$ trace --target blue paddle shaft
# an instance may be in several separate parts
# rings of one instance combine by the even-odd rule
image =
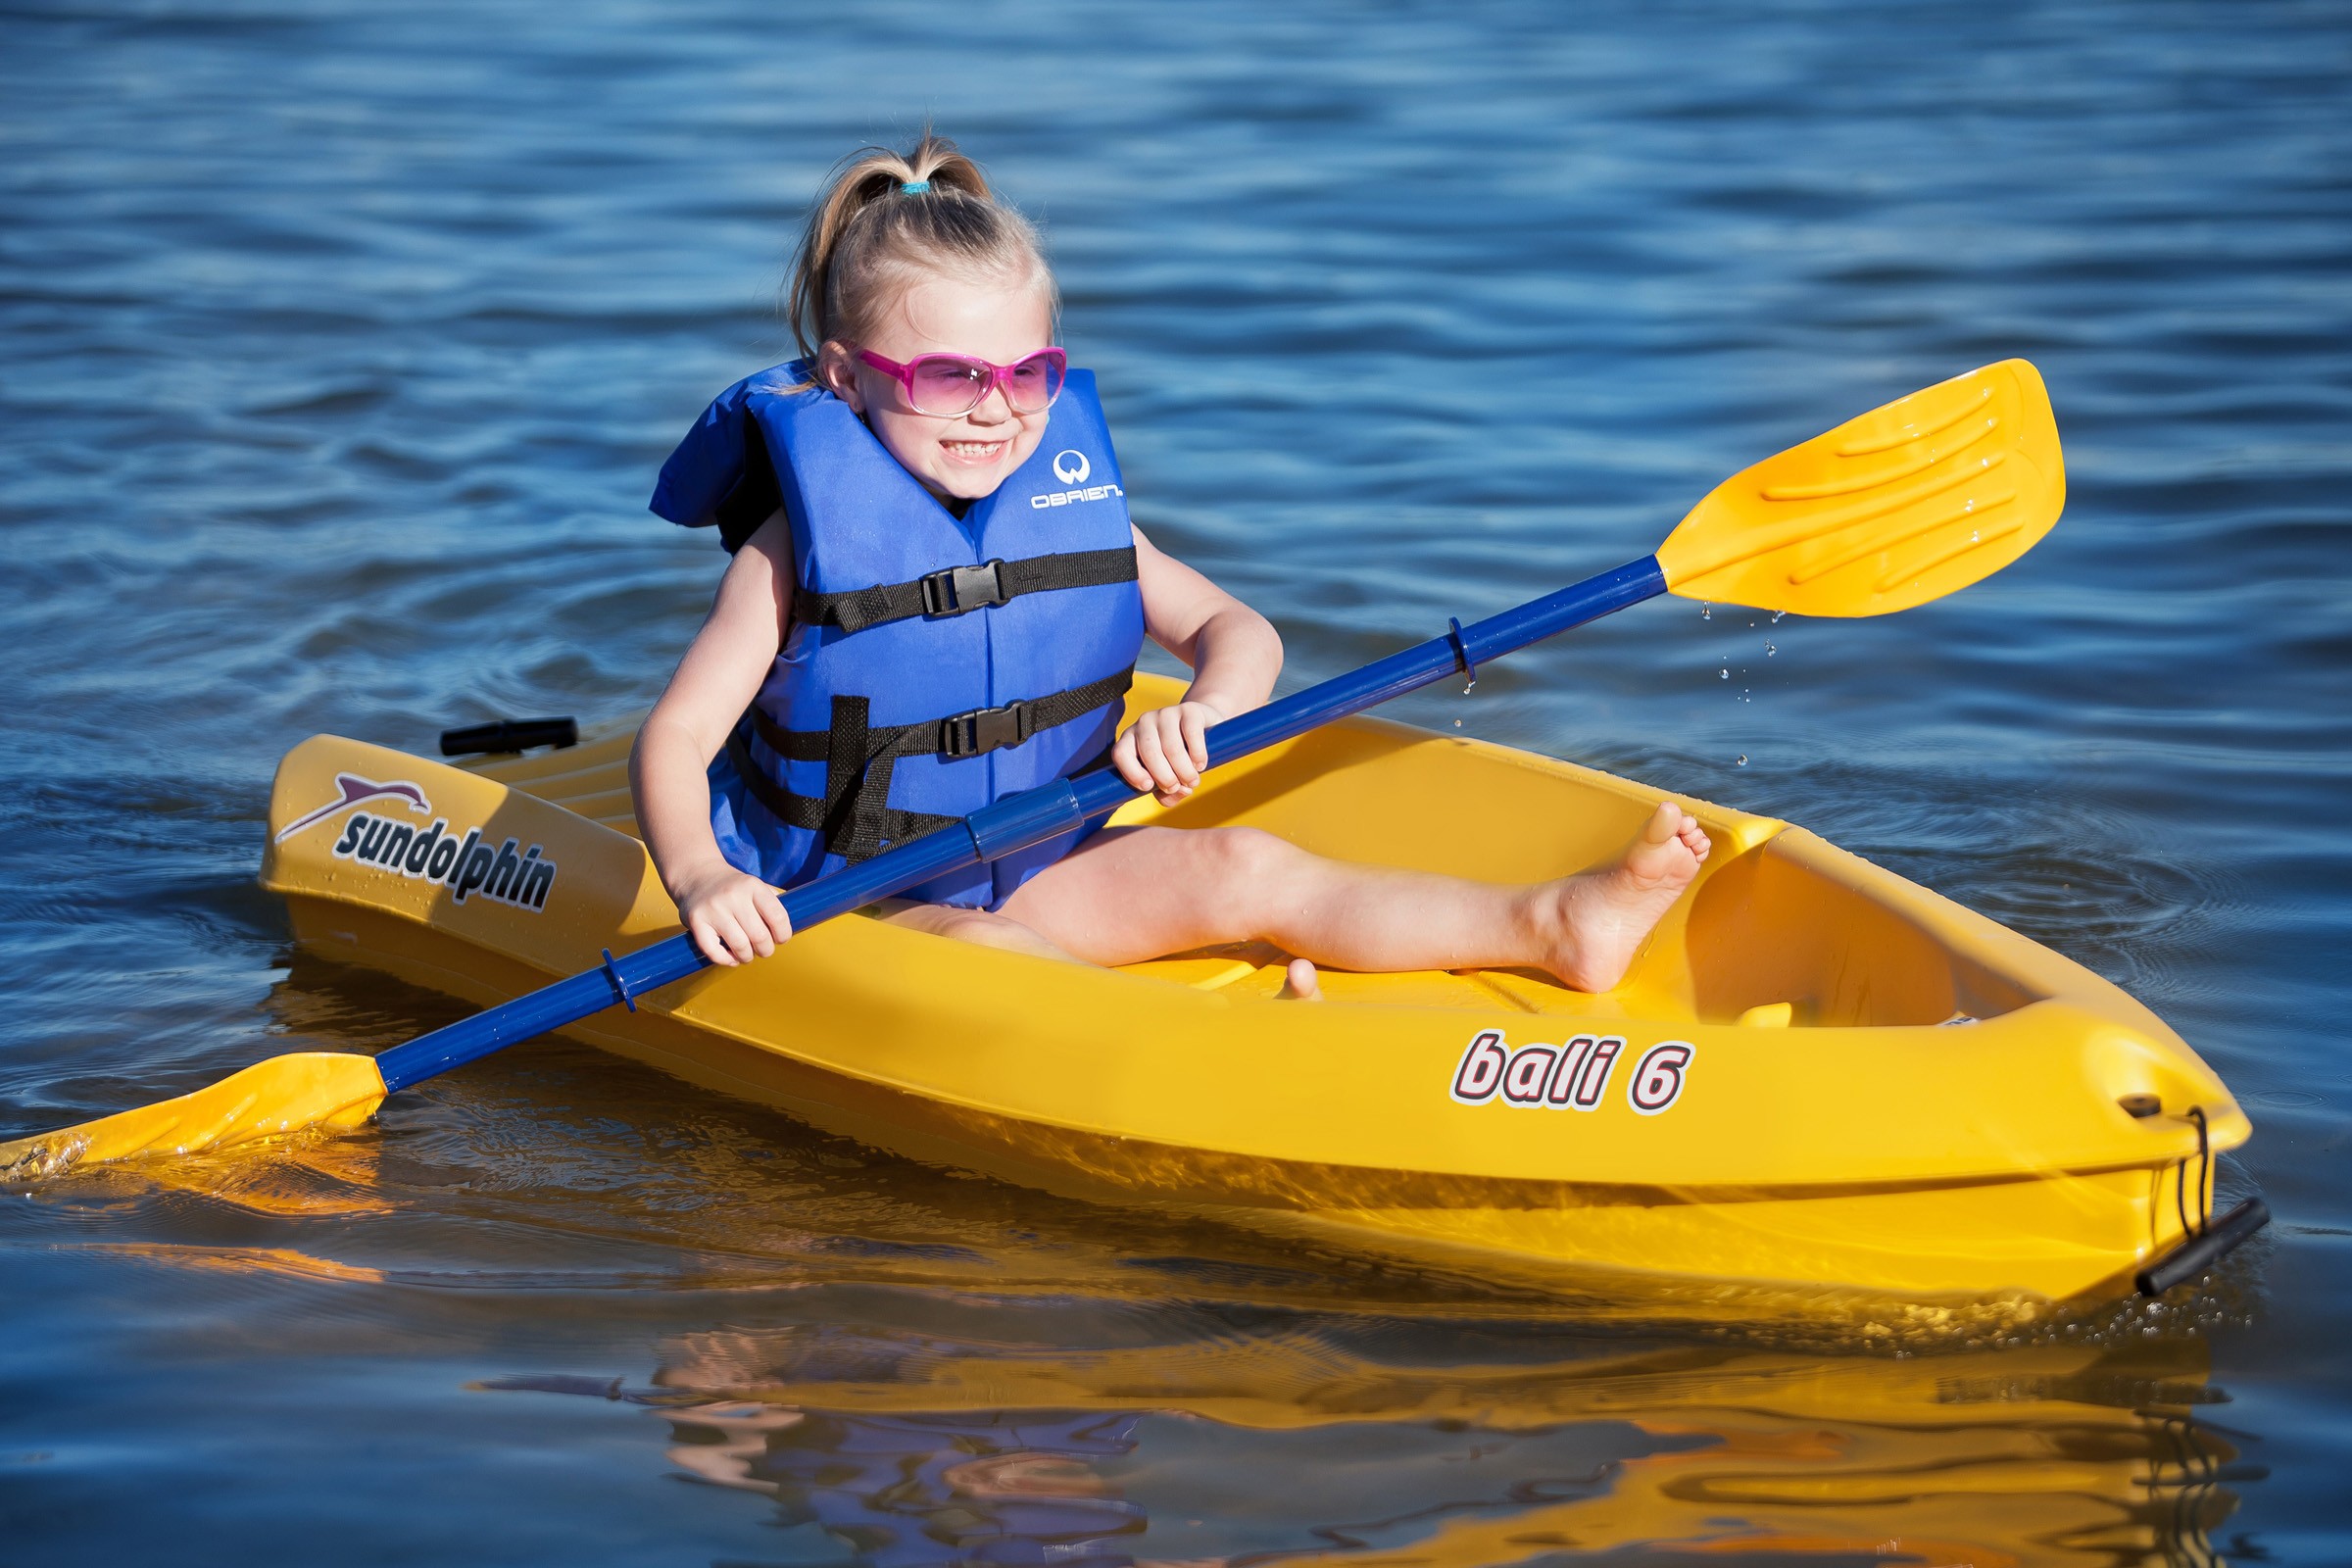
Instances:
[[[1211,768],[1455,674],[1471,675],[1489,661],[1661,594],[1668,588],[1655,557],[1618,567],[1209,727],[1205,734]],[[962,820],[791,891],[782,900],[796,933],[967,865],[1002,857],[1107,814],[1138,795],[1114,770],[1103,768],[1006,797]],[[388,1090],[398,1090],[578,1020],[710,966],[689,935],[680,934],[382,1053],[375,1058]]]

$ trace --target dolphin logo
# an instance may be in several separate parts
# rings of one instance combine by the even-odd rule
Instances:
[[[395,797],[407,801],[412,811],[430,814],[431,807],[419,785],[407,781],[377,782],[348,773],[337,773],[336,778],[340,798],[300,817],[274,835],[272,843],[281,843],[294,834],[335,813],[366,801],[385,797]]]
[[[1052,464],[1054,474],[1065,485],[1082,485],[1091,475],[1091,463],[1083,453],[1074,449],[1068,449],[1056,454]]]

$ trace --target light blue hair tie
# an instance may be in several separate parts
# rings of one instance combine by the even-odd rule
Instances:
[[[929,193],[932,187],[928,179],[902,182],[900,188],[902,195],[914,196]]]

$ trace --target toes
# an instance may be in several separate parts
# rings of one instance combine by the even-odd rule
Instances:
[[[1301,958],[1293,958],[1287,966],[1285,982],[1279,994],[1279,1000],[1319,1002],[1323,1000],[1315,967],[1311,961]]]
[[[1640,842],[1646,845],[1661,847],[1678,842],[1691,854],[1703,858],[1709,841],[1695,818],[1671,801],[1662,801],[1642,829]]]

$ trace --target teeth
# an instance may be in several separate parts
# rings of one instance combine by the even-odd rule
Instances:
[[[954,442],[942,443],[950,452],[959,456],[972,457],[992,456],[1002,449],[1003,443]]]

